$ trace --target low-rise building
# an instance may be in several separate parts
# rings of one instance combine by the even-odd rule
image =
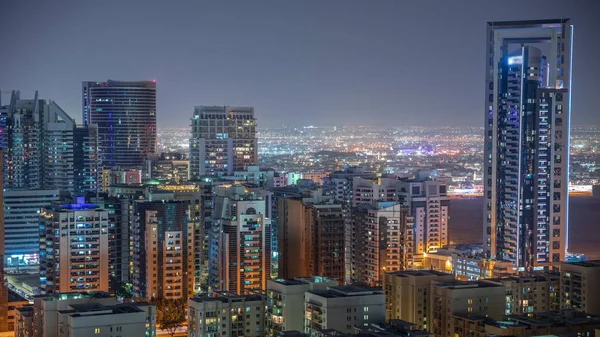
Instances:
[[[16,317],[18,314],[18,309],[30,305],[30,301],[18,294],[9,288],[8,293],[8,331],[14,331],[15,327]]]
[[[508,277],[482,280],[482,281],[504,286],[506,292],[506,302],[505,315],[531,315],[537,312],[554,312],[560,310],[560,278],[559,274],[541,273],[542,272],[524,276],[519,276],[515,275]]]
[[[292,279],[282,279],[268,280],[267,285],[267,336],[276,336],[284,331],[304,331],[305,294],[307,291],[320,290],[324,290],[328,287],[338,285],[338,280],[317,276]]]
[[[563,263],[561,266],[561,306],[566,309],[571,309],[596,315],[600,315],[600,287],[597,286],[600,284],[600,260],[592,260],[573,263]]]
[[[106,336],[114,337],[119,336],[152,336],[156,334],[156,307],[147,303],[119,303],[116,298],[105,292],[95,292],[91,293],[79,292],[72,292],[35,297],[33,305],[17,309],[15,320],[15,336],[49,337]]]
[[[146,336],[153,336],[155,329],[150,327],[155,325],[151,318],[157,316],[154,307],[146,304],[139,307],[136,303],[120,303],[112,305],[104,305],[97,303],[82,303],[80,304],[71,304],[67,309],[58,311],[58,332],[57,337],[84,337],[88,336],[109,337]],[[53,336],[49,334],[44,336]]]
[[[385,319],[385,297],[381,288],[366,288],[355,286],[335,286],[333,287],[328,287],[327,290],[315,290],[306,292],[305,303],[305,332],[315,335],[318,330],[334,329],[344,333],[351,333],[354,326],[383,322]]]
[[[430,302],[428,307],[430,320],[428,323],[428,330],[434,333],[438,336],[449,337],[453,335],[453,315],[474,315],[490,317],[496,319],[500,319],[504,316],[505,304],[505,289],[503,286],[486,282],[447,281],[443,282],[433,281],[430,290]]]
[[[266,296],[259,294],[240,295],[222,292],[210,295],[200,296],[188,299],[188,336],[235,336],[256,337],[265,336],[265,320]]]
[[[384,287],[386,299],[386,320],[397,319],[414,323],[420,329],[427,329],[428,323],[431,319],[428,315],[428,310],[430,299],[430,288],[433,281],[444,282],[454,280],[454,275],[432,270],[416,270],[412,271],[400,271],[386,274],[384,278]]]
[[[463,314],[453,316],[453,337],[460,337],[512,336],[530,337],[531,336],[591,336],[600,326],[600,317],[568,310],[559,312],[545,312],[537,313],[531,316],[525,315],[508,315],[501,320],[495,320],[489,317]]]

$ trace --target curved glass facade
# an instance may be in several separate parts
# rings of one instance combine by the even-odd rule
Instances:
[[[83,120],[86,125],[97,124],[99,150],[103,167],[107,168],[118,167],[140,167],[147,156],[156,152],[157,133],[156,128],[156,83],[152,81],[142,81],[128,82],[110,80],[106,82],[83,82]]]

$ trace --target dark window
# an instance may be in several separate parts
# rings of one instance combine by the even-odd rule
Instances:
[[[558,241],[553,241],[552,244],[552,248],[555,249],[560,249],[560,242]]]
[[[554,158],[554,163],[560,164],[561,162],[561,156],[559,155],[555,155]]]
[[[555,125],[558,126],[562,126],[562,118],[556,118],[555,121]]]
[[[562,172],[562,169],[560,168],[554,168],[554,175],[557,176],[561,176]]]
[[[419,195],[420,193],[420,187],[418,186],[412,186],[411,190],[413,195]]]
[[[560,260],[560,254],[553,254],[552,257],[553,262],[559,262]]]
[[[553,195],[553,200],[561,200],[561,193],[559,192],[554,192]]]
[[[553,229],[553,237],[560,237],[560,229]]]
[[[556,225],[560,225],[561,220],[560,217],[561,216],[554,216],[553,219],[553,224]]]
[[[561,186],[561,180],[554,180],[554,188],[560,188]]]
[[[560,213],[561,209],[560,205],[558,204],[554,205],[553,206],[553,212],[556,213]]]

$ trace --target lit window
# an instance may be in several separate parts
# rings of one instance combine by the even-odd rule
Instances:
[[[100,334],[100,328],[95,328],[94,331],[95,334]]]

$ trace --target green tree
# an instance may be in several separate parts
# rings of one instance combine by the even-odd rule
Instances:
[[[187,301],[184,299],[174,299],[154,298],[150,301],[157,307],[157,323],[160,327],[162,329],[167,331],[171,337],[173,337],[179,328],[185,325],[186,321],[186,309]]]
[[[111,275],[110,278],[110,285],[109,285],[112,292],[118,297],[123,298],[127,300],[129,300],[133,298],[133,288],[132,284],[128,283],[125,283],[119,280],[113,275]]]

